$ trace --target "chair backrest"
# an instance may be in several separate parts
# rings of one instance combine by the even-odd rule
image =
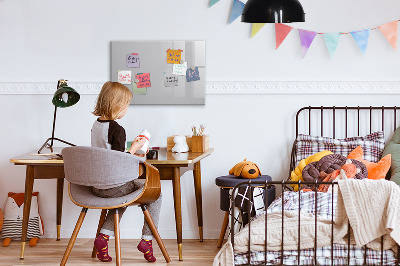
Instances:
[[[145,161],[142,158],[123,152],[94,147],[88,147],[76,146],[74,147],[63,148],[62,153],[64,164],[65,179],[72,183],[80,185],[101,187],[104,186],[118,186],[139,177],[139,163]]]

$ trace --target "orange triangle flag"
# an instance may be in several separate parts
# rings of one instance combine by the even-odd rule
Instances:
[[[393,48],[394,49],[396,50],[397,46],[397,37],[398,21],[394,21],[385,24],[378,27],[390,44]]]
[[[275,23],[276,39],[276,48],[277,50],[286,37],[290,32],[292,28],[293,27],[288,26],[284,24],[279,23]]]

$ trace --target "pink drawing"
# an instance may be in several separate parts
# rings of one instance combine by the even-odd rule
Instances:
[[[136,79],[138,80],[137,85],[138,88],[149,87],[151,87],[150,74],[151,73],[140,73],[136,75]]]

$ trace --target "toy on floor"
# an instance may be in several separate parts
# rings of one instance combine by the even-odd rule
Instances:
[[[5,247],[9,246],[10,242],[13,240],[21,240],[22,227],[24,202],[24,193],[17,193],[9,192],[7,201],[4,210],[4,215],[3,226],[1,230],[1,234],[3,241],[3,246]],[[43,224],[40,217],[38,209],[38,196],[39,192],[33,192],[32,195],[31,205],[28,226],[27,239],[30,239],[29,243],[30,247],[35,246],[41,235],[43,235]]]
[[[258,166],[254,163],[250,161],[247,161],[247,157],[244,161],[237,163],[229,172],[230,175],[234,175],[238,177],[240,176],[241,177],[251,179],[256,178],[261,175],[261,173]]]

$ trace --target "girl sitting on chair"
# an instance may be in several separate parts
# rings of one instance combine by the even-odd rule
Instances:
[[[123,127],[118,124],[115,120],[120,119],[126,114],[133,95],[127,87],[117,82],[106,82],[98,96],[96,106],[93,114],[100,117],[93,124],[91,132],[91,146],[98,147],[125,152],[126,133]],[[99,235],[94,242],[95,247],[97,250],[97,256],[99,260],[106,262],[113,261],[108,252],[108,245],[109,237],[114,235],[114,221],[113,216],[116,210],[109,210]],[[100,197],[106,198],[119,197],[127,195],[141,188],[143,184],[135,181],[136,177],[132,177],[132,181],[115,187],[93,187],[93,194]],[[152,233],[148,224],[144,221],[141,240],[137,247],[144,254],[144,258],[151,263],[157,261],[153,254],[152,243]],[[161,193],[160,196],[155,202],[147,205],[150,214],[157,228],[162,200]],[[136,138],[133,142],[128,152],[136,156],[144,157],[145,154],[139,155],[135,153],[146,143],[146,138]],[[121,219],[126,207],[117,209]]]

